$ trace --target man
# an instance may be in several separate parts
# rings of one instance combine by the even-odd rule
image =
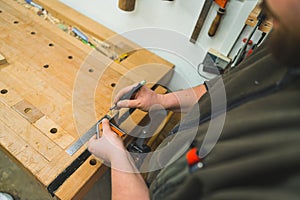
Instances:
[[[111,163],[112,199],[254,199],[300,199],[300,150],[299,146],[300,140],[300,90],[300,57],[298,49],[300,45],[300,0],[264,0],[263,7],[267,13],[274,17],[274,29],[268,42],[268,49],[260,49],[235,69],[216,79],[194,88],[165,95],[158,95],[144,87],[137,93],[135,100],[123,101],[118,102],[118,107],[136,107],[147,111],[153,104],[159,104],[167,109],[174,110],[191,108],[183,123],[188,124],[197,114],[194,108],[199,108],[202,116],[212,116],[210,94],[216,90],[214,83],[222,78],[224,82],[227,99],[227,109],[226,118],[220,138],[212,150],[205,158],[199,158],[196,162],[189,165],[185,155],[181,155],[179,159],[173,160],[166,167],[155,174],[151,173],[147,180],[149,187],[138,173],[128,173],[136,171],[135,167],[126,151],[121,139],[110,130],[107,120],[103,122],[103,134],[100,139],[92,138],[89,143],[89,150],[95,155]],[[203,141],[210,122],[213,117],[205,119],[201,116],[196,137],[192,145],[199,150]],[[189,128],[176,133],[176,135],[185,135],[189,133]],[[117,95],[116,103],[119,97],[130,88],[126,88]],[[166,141],[161,145],[167,145]],[[122,165],[122,170],[118,167]]]

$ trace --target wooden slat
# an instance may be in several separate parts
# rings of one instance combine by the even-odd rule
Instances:
[[[246,21],[246,24],[253,27],[257,24],[258,20],[257,18],[259,15],[261,11],[261,9],[259,5],[257,5],[251,12]],[[267,19],[265,20],[264,20],[262,24],[259,26],[259,30],[261,30],[263,32],[268,33],[272,30],[273,24],[271,19]]]
[[[65,200],[77,199],[79,200],[83,198],[83,195],[87,193],[89,189],[95,182],[100,176],[102,176],[107,169],[98,159],[93,156],[90,156],[90,158],[82,164],[78,170],[69,178],[65,181],[65,182],[55,193],[56,196],[60,199],[67,199]],[[91,165],[91,160],[97,161],[95,165]],[[78,191],[78,187],[82,189]],[[73,192],[76,191],[76,193]]]
[[[0,91],[2,91],[2,93],[0,93],[0,101],[1,101],[9,106],[12,106],[23,100],[23,98],[17,92],[7,85],[0,81]]]
[[[0,110],[1,108],[0,117],[0,121],[1,121],[14,131],[25,141],[29,144],[49,161],[50,161],[55,157],[58,155],[61,150],[58,146],[54,144],[51,140],[42,134],[41,133],[41,132],[31,125],[31,123],[25,119],[16,112],[1,102],[0,103]]]
[[[43,167],[47,165],[48,161],[46,158],[45,158],[34,149],[26,142],[15,132],[11,129],[4,123],[0,120],[0,137],[1,147],[10,154],[17,160],[28,170],[32,173],[35,174],[39,172]]]
[[[70,145],[75,140],[74,137],[69,134],[61,127],[51,120],[49,117],[45,116],[35,122],[34,125],[36,127],[42,132],[48,136],[55,144],[59,145],[62,149],[66,149],[66,147]]]
[[[88,18],[83,18],[81,14],[73,9],[63,4],[56,0],[49,1],[45,0],[37,0],[34,2],[36,2],[41,5],[47,10],[54,16],[69,24],[73,25],[79,28],[88,34],[90,34],[97,37],[102,40],[104,40],[116,34],[112,31],[103,26],[96,22]],[[99,37],[98,33],[99,34],[103,37]]]

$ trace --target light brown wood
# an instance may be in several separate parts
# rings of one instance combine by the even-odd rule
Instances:
[[[261,9],[259,5],[257,5],[251,12],[246,21],[246,25],[248,25],[253,27],[257,24],[258,20],[257,18],[259,15],[261,11]],[[267,19],[263,21],[263,23],[259,26],[259,30],[263,31],[261,32],[269,33],[272,29],[273,26],[272,19]]]
[[[70,25],[78,27],[88,35],[118,47],[116,52],[120,55],[129,51],[128,58],[118,63],[61,30],[55,25],[38,16],[31,10],[13,0],[0,0],[1,11],[0,16],[0,51],[9,62],[0,68],[0,146],[37,179],[40,183],[46,187],[61,173],[87,148],[86,144],[72,156],[68,155],[65,150],[90,128],[95,122],[107,113],[115,93],[123,87],[145,79],[150,83],[167,82],[172,74],[173,64],[168,62],[120,36],[116,35],[114,32],[84,16],[56,0],[51,1],[43,0],[35,1],[47,9],[54,16],[66,22]],[[99,162],[93,166],[89,165],[90,156],[54,194],[60,199],[69,199],[82,197],[96,179],[100,177],[106,168]]]
[[[0,65],[8,64],[7,63],[7,61],[5,57],[0,53]]]
[[[93,156],[89,156],[91,157],[85,162],[81,166],[72,176],[71,178],[67,179],[65,183],[56,191],[56,195],[61,199],[82,199],[81,192],[80,190],[79,192],[77,187],[81,187],[81,190],[86,190],[85,186],[87,186],[87,182],[94,176],[95,178],[101,176],[107,169],[106,167],[102,165],[101,161]],[[97,161],[95,165],[91,165],[91,160]],[[74,195],[74,191],[78,191],[75,193]]]

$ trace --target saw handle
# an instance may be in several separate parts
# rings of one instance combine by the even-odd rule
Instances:
[[[208,33],[209,36],[212,37],[215,35],[221,21],[222,16],[224,15],[226,10],[224,9],[226,8],[219,8],[217,12],[217,14],[213,22],[212,23]]]

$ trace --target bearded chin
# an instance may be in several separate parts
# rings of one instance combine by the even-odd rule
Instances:
[[[299,51],[300,45],[300,39],[298,35],[294,35],[295,31],[287,31],[287,29],[279,28],[278,30],[274,30],[271,34],[270,36],[270,40],[268,40],[268,44],[267,44],[270,50],[274,56],[281,64],[292,67],[300,67],[300,55]]]

